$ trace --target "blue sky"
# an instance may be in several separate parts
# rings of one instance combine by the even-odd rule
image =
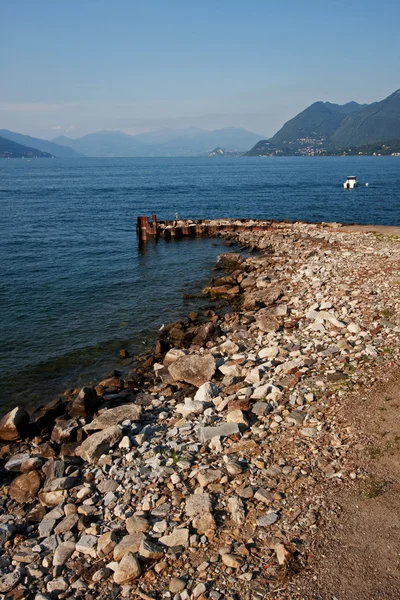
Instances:
[[[245,127],[264,135],[271,135],[289,118],[316,100],[370,102],[381,99],[400,87],[400,54],[398,46],[398,25],[400,21],[400,2],[363,0],[253,0],[247,3],[235,0],[78,0],[0,0],[0,127],[49,138],[63,133],[74,137],[100,129],[120,129],[132,133],[166,127],[180,128],[197,127],[212,129],[229,126]]]

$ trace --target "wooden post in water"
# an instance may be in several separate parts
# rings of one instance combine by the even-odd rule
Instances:
[[[142,241],[146,241],[147,239],[148,227],[148,217],[146,216],[138,216],[137,221],[137,234],[140,242]]]

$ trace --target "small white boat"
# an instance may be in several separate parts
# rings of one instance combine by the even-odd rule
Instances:
[[[347,189],[351,189],[355,188],[358,184],[357,178],[354,176],[348,176],[346,181],[344,183],[344,188]]]

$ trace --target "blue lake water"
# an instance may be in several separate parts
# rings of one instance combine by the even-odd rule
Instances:
[[[137,215],[156,213],[159,218],[173,218],[176,212],[183,218],[245,217],[317,221],[331,221],[400,225],[400,157],[351,157],[346,158],[130,159],[100,159],[0,160],[0,412],[18,403],[30,406],[50,400],[66,388],[92,382],[122,365],[117,353],[122,346],[138,353],[162,324],[185,316],[198,301],[186,301],[183,295],[198,293],[208,280],[218,255],[224,248],[219,240],[187,240],[152,243],[143,248],[138,247],[135,229]],[[342,188],[347,175],[356,175],[360,182],[370,184],[350,191]]]

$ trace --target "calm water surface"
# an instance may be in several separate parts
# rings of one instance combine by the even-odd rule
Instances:
[[[102,159],[0,160],[0,412],[19,402],[30,406],[49,400],[68,387],[96,381],[110,370],[121,366],[117,351],[125,346],[134,352],[140,351],[162,324],[185,316],[194,303],[184,300],[184,294],[198,293],[210,277],[210,271],[223,247],[219,240],[191,240],[151,243],[139,250],[135,231],[136,215],[156,213],[159,218],[173,218],[177,211],[182,218],[245,217],[319,221],[333,221],[400,225],[400,157],[357,157],[353,158],[201,159]],[[343,181],[350,174],[369,184],[350,191],[343,189]]]

